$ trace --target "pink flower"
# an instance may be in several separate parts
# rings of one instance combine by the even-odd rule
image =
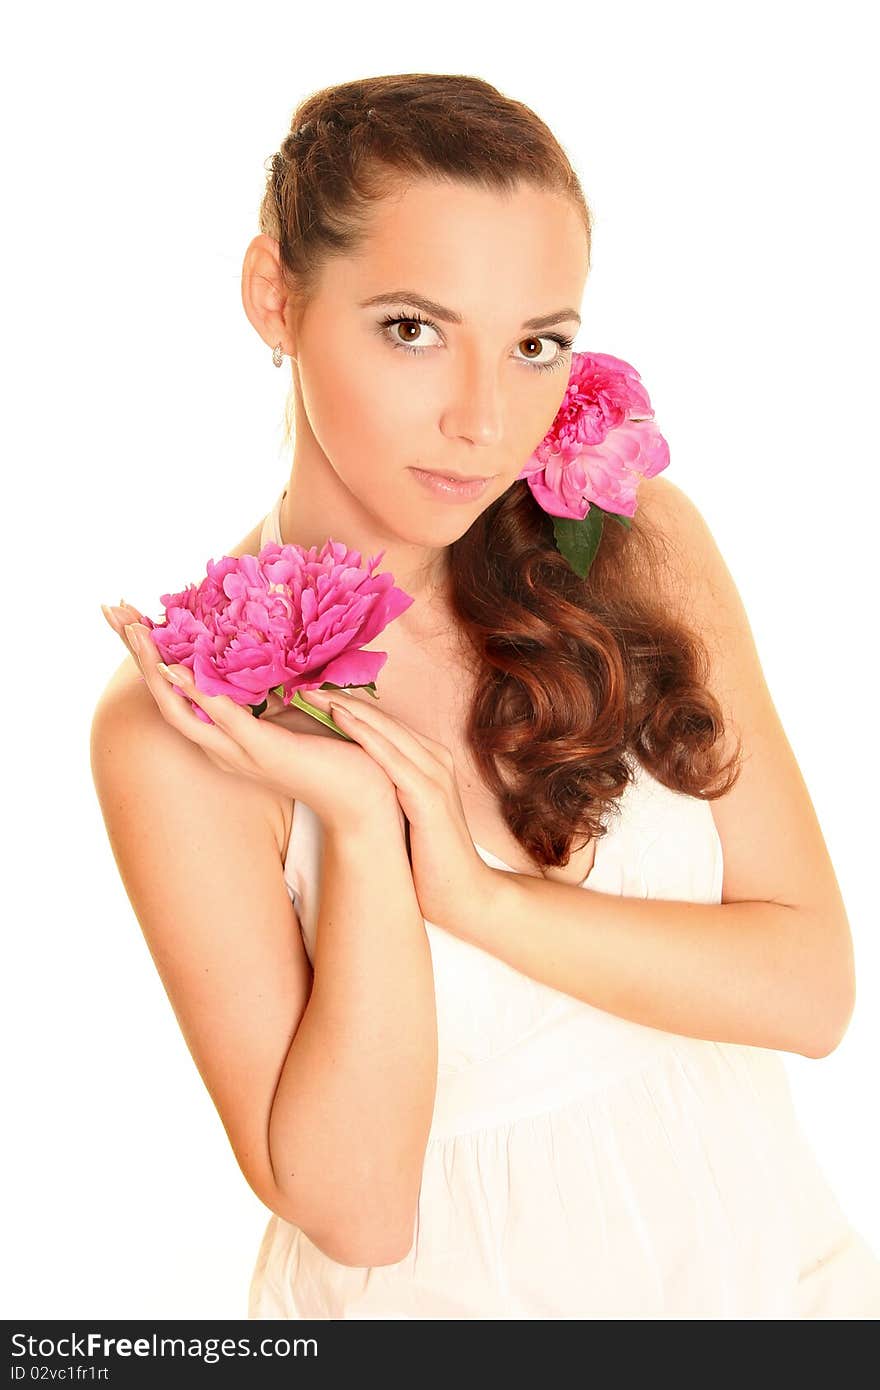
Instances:
[[[371,684],[387,659],[387,653],[360,650],[412,604],[413,598],[394,585],[392,573],[372,574],[385,550],[361,567],[361,554],[329,539],[320,549],[268,542],[257,556],[224,557],[218,562],[208,561],[206,578],[178,593],[161,595],[166,617],[161,625],[143,618],[164,661],[191,667],[197,689],[209,695],[226,695],[240,705],[260,705],[275,686],[287,705],[297,691],[315,689],[327,681],[339,686]],[[209,723],[208,715],[193,703],[194,713]]]
[[[526,480],[538,504],[551,515],[581,520],[588,514],[592,502],[606,511],[631,517],[635,514],[637,486],[641,478],[654,476],[670,464],[669,447],[654,423],[649,397],[634,367],[619,358],[603,353],[573,353],[568,386],[552,426],[517,477]]]

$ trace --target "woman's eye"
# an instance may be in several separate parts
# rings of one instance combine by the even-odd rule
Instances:
[[[572,346],[574,340],[560,335],[551,334],[521,340],[519,346],[526,344],[540,348],[541,343],[550,345],[553,350],[549,357],[528,356],[524,359],[534,366],[540,369],[551,369],[560,365],[564,359],[566,351]]]
[[[380,323],[380,329],[387,337],[392,347],[399,348],[414,355],[430,350],[431,344],[423,342],[425,328],[439,334],[436,325],[416,314],[387,315]],[[550,334],[520,340],[519,348],[526,344],[537,351],[533,354],[524,356],[518,359],[540,370],[553,369],[561,365],[574,340],[561,334]],[[545,355],[542,344],[548,345],[549,355]]]
[[[425,335],[423,329],[428,328],[437,333],[436,326],[418,316],[400,316],[395,317],[389,316],[382,321],[382,326],[387,332],[392,346],[416,353],[423,351],[429,345],[424,342]]]

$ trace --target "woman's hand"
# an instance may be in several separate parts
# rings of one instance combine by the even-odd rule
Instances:
[[[201,748],[207,758],[221,769],[262,782],[283,795],[306,802],[326,827],[344,832],[354,830],[365,814],[397,812],[401,829],[404,819],[396,801],[394,785],[374,759],[355,742],[347,741],[302,711],[284,704],[278,695],[270,692],[266,709],[259,718],[227,696],[209,696],[198,690],[191,672],[185,666],[171,666],[167,678],[160,669],[160,654],[139,614],[128,605],[103,609],[105,616],[138,663],[145,683],[165,721]],[[191,710],[190,699],[205,711],[214,724],[205,723]],[[175,684],[186,693],[183,697],[172,688]]]
[[[333,691],[310,691],[314,703],[324,710],[333,702],[333,720],[364,748],[396,787],[397,799],[408,820],[413,881],[423,917],[454,934],[456,921],[461,919],[465,908],[472,915],[482,901],[490,902],[495,884],[495,872],[478,854],[465,819],[451,752],[444,745],[418,732],[378,707],[372,699]]]

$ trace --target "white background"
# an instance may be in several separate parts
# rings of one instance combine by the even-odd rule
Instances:
[[[578,4],[354,7],[178,4],[30,6],[7,18],[0,99],[4,150],[2,447],[9,584],[4,702],[5,893],[3,1047],[6,1060],[3,1308],[5,1317],[245,1317],[247,1286],[267,1213],[247,1186],[181,1036],[115,868],[89,772],[89,724],[99,693],[124,654],[98,607],[124,597],[158,617],[158,594],[197,577],[271,508],[289,472],[280,430],[289,371],[277,372],[240,306],[240,263],[256,226],[265,168],[302,96],[323,85],[388,71],[472,72],[529,104],[553,127],[577,169],[595,217],[593,260],[576,349],[613,352],[638,366],[672,452],[669,474],[705,514],[742,594],[774,699],[810,790],[847,904],[857,954],[858,1008],[841,1047],[819,1062],[784,1053],[801,1119],[847,1214],[880,1252],[877,1074],[880,1010],[876,891],[877,250],[874,199],[867,4]]]

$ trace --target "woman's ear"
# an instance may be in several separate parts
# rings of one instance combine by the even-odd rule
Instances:
[[[241,291],[243,307],[249,320],[268,348],[273,349],[280,343],[281,352],[294,356],[295,348],[290,323],[290,293],[282,272],[278,242],[266,234],[259,234],[252,239],[245,252],[241,277]]]

